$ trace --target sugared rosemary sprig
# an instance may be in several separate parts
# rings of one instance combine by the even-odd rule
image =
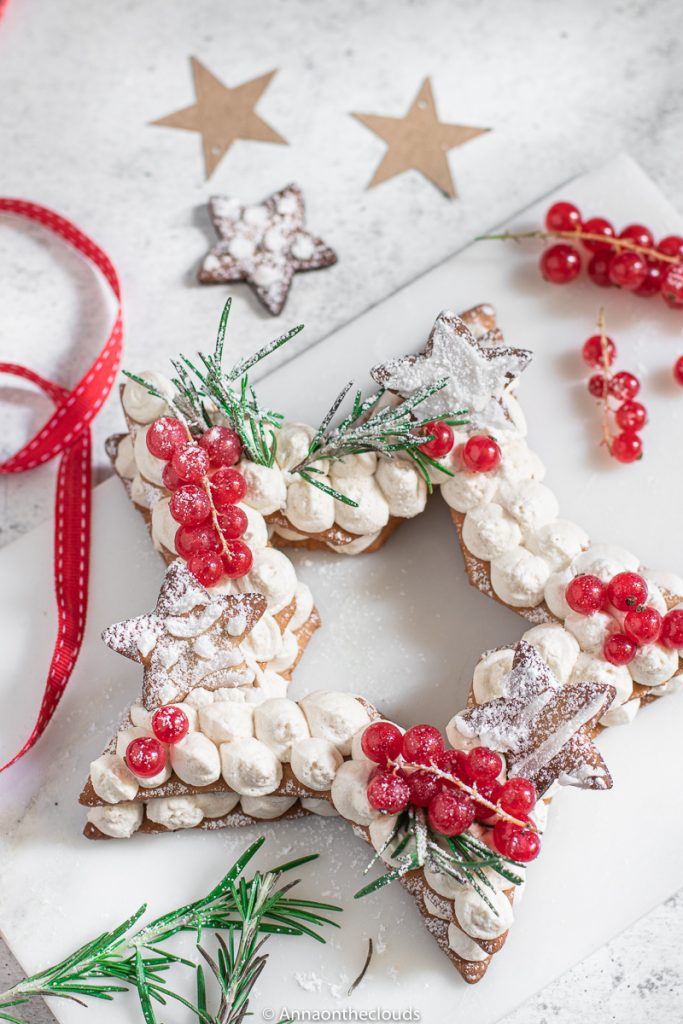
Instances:
[[[244,1013],[251,988],[250,978],[258,966],[260,943],[255,940],[260,933],[262,942],[269,934],[308,935],[324,943],[318,930],[325,924],[337,925],[325,915],[341,909],[326,903],[290,898],[287,894],[296,882],[280,885],[282,874],[315,859],[317,855],[306,856],[281,865],[264,874],[256,873],[250,881],[242,877],[243,870],[265,841],[261,836],[234,864],[218,884],[203,898],[164,915],[135,931],[131,931],[147,908],[145,904],[117,927],[95,938],[55,965],[24,979],[0,995],[0,1020],[25,1024],[12,1010],[36,996],[71,999],[85,1005],[87,999],[111,1000],[115,994],[136,988],[146,1024],[156,1024],[155,1004],[165,1005],[169,999],[177,1000],[204,1022],[223,1020],[212,1016],[199,1002],[196,1006],[168,987],[164,973],[176,964],[197,970],[195,963],[172,953],[160,945],[179,932],[192,932],[201,943],[203,930],[228,931],[229,937],[228,950],[233,949],[236,931],[242,933],[235,957],[225,959],[227,980],[231,971],[236,972],[226,989]],[[243,1018],[234,1015],[223,1018],[231,1024]]]

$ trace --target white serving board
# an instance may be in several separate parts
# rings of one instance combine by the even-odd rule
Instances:
[[[256,834],[269,836],[262,865],[314,850],[322,853],[318,863],[303,870],[302,894],[344,904],[343,926],[323,948],[306,939],[272,939],[274,958],[262,977],[252,1004],[257,1016],[265,1009],[416,1009],[428,1024],[441,1022],[446,1004],[450,1017],[490,1024],[683,885],[683,816],[670,812],[680,801],[677,761],[683,698],[658,702],[627,729],[613,731],[601,741],[616,784],[608,794],[568,792],[556,803],[540,860],[534,867],[507,946],[481,984],[468,989],[427,934],[411,901],[395,886],[360,903],[352,901],[369,853],[340,821],[318,819],[217,833],[192,832],[120,842],[89,843],[81,837],[83,813],[75,801],[91,759],[99,753],[121,708],[139,693],[138,668],[103,648],[97,637],[106,623],[151,608],[163,572],[140,520],[114,479],[96,491],[90,616],[83,654],[62,706],[39,747],[0,779],[2,822],[0,922],[13,951],[29,972],[47,964],[147,900],[155,913],[200,896]],[[368,367],[380,358],[419,348],[438,310],[494,302],[508,339],[537,353],[519,391],[529,420],[531,442],[549,466],[548,480],[558,494],[563,515],[579,520],[593,537],[630,546],[651,566],[683,571],[683,554],[674,540],[679,529],[683,448],[670,438],[680,436],[683,393],[670,382],[670,366],[681,351],[682,317],[662,306],[578,282],[562,290],[542,283],[536,270],[538,249],[484,241],[453,257],[263,381],[262,394],[290,416],[317,423],[336,391],[350,376],[366,385]],[[405,725],[425,720],[443,725],[464,703],[473,667],[482,649],[517,640],[525,622],[467,585],[454,529],[438,496],[423,517],[406,524],[379,554],[353,559],[309,552],[294,556],[301,575],[312,587],[324,622],[296,673],[292,696],[323,687],[363,692]],[[16,748],[31,724],[52,643],[51,530],[47,525],[0,552],[0,640],[4,667],[0,684],[0,757]],[[628,468],[611,464],[596,448],[598,413],[586,394],[578,348],[591,330],[601,301],[620,351],[621,367],[639,371],[651,417],[643,463]],[[620,225],[637,217],[661,235],[681,228],[681,220],[636,165],[622,158],[558,191],[592,213],[604,213]],[[139,1019],[125,998],[100,1012],[100,1020],[117,1024]],[[349,1000],[344,992],[363,964],[369,935],[377,950],[364,982]],[[53,1010],[64,1024],[84,1020],[81,1008],[54,1001]],[[514,221],[521,228],[538,225],[547,200]],[[175,1008],[163,1020],[184,1019]]]

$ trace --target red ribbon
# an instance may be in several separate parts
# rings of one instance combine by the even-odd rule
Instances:
[[[54,576],[58,621],[58,632],[36,724],[22,748],[0,771],[12,765],[30,749],[43,733],[60,701],[76,662],[83,638],[87,608],[89,568],[91,492],[91,443],[90,424],[110,393],[121,360],[123,335],[120,284],[114,267],[106,253],[72,223],[47,208],[22,200],[0,198],[0,212],[17,214],[45,226],[77,249],[101,271],[117,299],[116,318],[106,343],[94,362],[74,389],[69,391],[22,366],[12,363],[0,363],[0,372],[14,375],[37,385],[54,402],[56,409],[48,421],[26,445],[0,465],[0,474],[21,473],[60,456],[56,490],[54,548]]]

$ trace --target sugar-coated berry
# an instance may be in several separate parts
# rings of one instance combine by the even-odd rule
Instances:
[[[490,781],[476,783],[475,787],[478,793],[485,799],[491,803],[496,804],[498,803],[503,786],[495,780],[488,780]],[[475,820],[480,821],[485,821],[493,816],[496,812],[484,804],[475,800]]]
[[[220,538],[211,522],[207,521],[197,526],[180,526],[175,535],[175,545],[177,553],[186,560],[193,555],[208,551],[220,551],[222,546]]]
[[[142,778],[150,778],[156,776],[165,768],[167,759],[166,749],[156,737],[139,737],[134,739],[127,745],[125,753],[125,761],[131,772]]]
[[[673,257],[683,257],[683,237],[676,235],[670,235],[665,237],[658,243],[656,247],[658,251],[665,255]]]
[[[600,399],[604,398],[605,394],[608,389],[608,382],[602,374],[595,374],[590,377],[587,385],[589,393],[594,397]]]
[[[439,730],[429,724],[419,724],[408,729],[402,738],[402,754],[407,762],[413,764],[430,764],[434,762],[435,758],[444,751],[444,743],[443,738]]]
[[[628,464],[636,461],[642,457],[642,441],[639,435],[634,431],[623,431],[612,439],[610,449],[611,455],[621,463]]]
[[[452,836],[460,834],[472,825],[475,819],[476,811],[474,802],[464,793],[447,790],[441,790],[431,801],[428,808],[428,821],[432,828],[437,832],[446,836]]]
[[[631,662],[635,656],[637,649],[637,645],[629,637],[622,633],[615,633],[606,638],[603,647],[603,655],[605,660],[616,666],[622,666]]]
[[[610,261],[608,272],[611,282],[616,286],[629,291],[635,291],[640,287],[647,276],[647,262],[641,254],[631,251],[625,250],[615,254]]]
[[[213,501],[216,508],[220,509],[243,500],[247,490],[245,479],[239,471],[228,467],[221,467],[212,475],[210,483]]]
[[[393,814],[398,813],[407,807],[410,799],[410,790],[407,782],[404,777],[394,771],[378,769],[369,780],[367,791],[367,799],[371,806],[378,810]]]
[[[548,209],[545,220],[545,224],[548,231],[573,231],[581,229],[581,215],[579,210],[574,204],[564,201],[560,201],[555,203]]]
[[[610,381],[609,388],[610,394],[615,398],[622,401],[634,399],[640,390],[640,381],[635,375],[627,371],[620,371],[613,376]]]
[[[494,825],[493,832],[493,843],[498,852],[505,857],[520,863],[527,863],[535,859],[539,855],[541,842],[538,833],[521,827],[505,820],[501,820]]]
[[[167,462],[162,472],[162,481],[167,490],[173,492],[181,486],[183,482],[179,477],[173,467],[172,462]]]
[[[472,748],[467,755],[467,768],[469,776],[474,782],[486,782],[497,779],[503,768],[503,761],[498,753],[484,746]]]
[[[426,424],[423,429],[424,435],[432,438],[419,446],[419,450],[429,457],[435,459],[443,457],[452,449],[454,441],[454,433],[451,427],[442,421],[434,420]]]
[[[607,597],[609,601],[617,610],[625,612],[639,605],[644,605],[648,595],[648,588],[646,580],[638,574],[630,571],[624,571],[614,576],[607,585]]]
[[[621,231],[619,238],[632,242],[636,245],[646,248],[652,248],[654,244],[654,239],[652,234],[648,228],[640,224],[629,224]]]
[[[609,277],[609,269],[610,255],[607,253],[597,253],[591,257],[587,266],[587,273],[592,282],[600,287],[612,287],[612,283]]]
[[[224,426],[212,426],[199,439],[199,443],[207,452],[212,467],[233,466],[239,461],[242,451],[241,441],[236,431]]]
[[[509,814],[518,818],[530,813],[537,801],[537,796],[535,786],[530,780],[521,777],[509,778],[504,784],[499,799],[500,807]]]
[[[664,272],[661,288],[662,295],[666,303],[673,308],[680,308],[683,304],[683,267],[679,265],[670,265]]]
[[[644,405],[636,401],[628,400],[621,404],[616,411],[615,417],[617,425],[623,430],[639,431],[647,424],[647,411]]]
[[[613,247],[607,240],[615,238],[615,232],[611,223],[604,218],[600,217],[594,217],[583,222],[583,230],[586,234],[599,235],[607,241],[602,241],[599,239],[586,239],[582,240],[585,248],[592,252],[602,254],[610,253],[614,251]]]
[[[575,279],[581,270],[581,257],[573,246],[561,243],[550,247],[543,252],[540,261],[540,267],[543,277],[551,283],[560,284],[568,283]]]
[[[147,447],[151,454],[157,458],[167,461],[171,459],[176,448],[187,443],[187,431],[183,424],[178,420],[172,417],[160,417],[151,424],[146,435],[146,441]]]
[[[178,446],[173,453],[171,464],[179,479],[187,483],[199,483],[205,475],[209,467],[209,459],[205,450],[195,443]]]
[[[674,649],[683,648],[683,610],[679,609],[673,609],[664,616],[659,641],[662,645],[670,649]]]
[[[237,540],[229,543],[228,550],[223,556],[223,569],[226,576],[230,579],[238,579],[243,577],[249,573],[253,563],[253,555],[251,550],[243,541]]]
[[[224,566],[221,552],[210,550],[191,555],[187,562],[188,569],[205,588],[215,586],[222,578],[224,574]]]
[[[565,590],[565,599],[572,610],[580,614],[588,615],[601,609],[604,603],[606,595],[606,589],[604,583],[596,576],[589,574],[581,574],[569,581]]]
[[[645,298],[652,297],[660,292],[664,274],[663,276],[662,264],[654,261],[647,261],[647,274],[643,281],[635,291],[635,295]]]
[[[591,367],[600,367],[604,366],[606,361],[607,366],[611,366],[616,356],[616,346],[611,338],[605,336],[604,354],[602,339],[601,335],[596,334],[588,338],[585,342],[582,348],[582,356],[585,363]]]
[[[674,364],[673,371],[674,378],[679,385],[683,386],[683,356],[680,356]]]
[[[462,451],[462,461],[469,471],[475,473],[483,473],[492,471],[499,466],[502,458],[501,450],[498,444],[492,437],[485,435],[473,435],[464,445]]]
[[[361,747],[363,752],[368,759],[378,764],[385,765],[388,760],[396,760],[402,749],[402,734],[396,725],[382,720],[371,724],[364,730],[361,740]]]
[[[236,505],[227,505],[217,516],[218,524],[222,534],[226,540],[236,540],[244,534],[248,526],[248,517],[244,510]]]
[[[414,806],[421,807],[427,807],[435,796],[441,789],[441,781],[436,775],[425,769],[419,769],[406,776],[410,791],[410,801]]]
[[[624,618],[623,627],[625,635],[639,645],[653,643],[657,641],[661,633],[663,620],[661,614],[653,607],[640,605],[628,610]]]
[[[203,522],[209,517],[211,510],[211,504],[207,494],[202,488],[194,484],[185,484],[174,492],[170,500],[169,510],[173,518],[182,525],[197,525]]]
[[[163,743],[174,744],[183,739],[189,730],[189,720],[187,714],[179,707],[172,705],[167,705],[157,709],[152,716],[151,724],[152,730],[156,738]]]
[[[461,750],[447,749],[439,753],[434,760],[434,764],[443,772],[467,783],[470,782],[468,767],[468,760],[466,752]],[[443,785],[448,786],[452,784],[448,780],[442,780]]]

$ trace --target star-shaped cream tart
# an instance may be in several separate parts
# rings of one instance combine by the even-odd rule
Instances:
[[[272,315],[278,315],[284,307],[294,272],[318,269],[335,263],[337,258],[334,251],[305,227],[305,205],[302,192],[296,185],[291,184],[254,205],[242,205],[235,199],[221,196],[213,197],[209,204],[211,218],[219,240],[202,262],[198,276],[200,283],[223,283],[244,281],[250,285],[258,298]]]
[[[196,579],[181,560],[176,560],[168,567],[154,611],[110,626],[101,634],[105,644],[113,650],[143,665],[143,705],[148,710],[182,699],[197,685],[211,689],[246,685],[254,679],[254,670],[246,662],[239,645],[265,612],[266,600],[261,594],[244,594],[233,596],[211,595]]]
[[[371,188],[395,176],[412,169],[419,171],[448,197],[453,198],[457,195],[448,162],[448,152],[491,129],[444,123],[439,120],[429,76],[423,82],[417,95],[406,115],[402,118],[356,113],[352,115],[383,140],[388,148],[368,185]]]
[[[220,161],[237,139],[287,144],[286,140],[255,112],[255,106],[275,74],[274,70],[233,88],[227,87],[196,58],[192,56],[191,61],[196,99],[194,104],[151,122],[156,125],[198,132],[202,137],[206,178],[210,177]]]
[[[383,387],[405,398],[409,398],[425,386],[447,377],[446,385],[421,403],[415,412],[422,418],[436,418],[463,410],[467,411],[470,426],[488,432],[510,426],[510,418],[506,406],[506,392],[530,362],[532,355],[530,351],[490,343],[487,336],[478,342],[462,319],[446,310],[438,316],[422,354],[400,357],[374,367],[371,371],[372,378]]]

